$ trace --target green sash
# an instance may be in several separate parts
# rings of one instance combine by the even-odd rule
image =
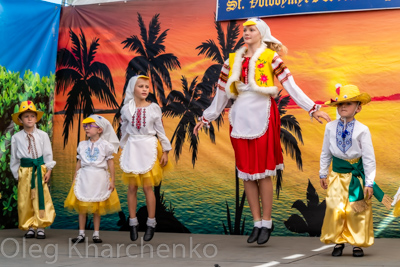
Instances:
[[[35,180],[35,172],[37,172],[37,187],[38,194],[39,210],[43,210],[46,208],[45,207],[42,182],[42,171],[40,166],[44,164],[43,157],[43,156],[40,157],[36,159],[26,158],[21,158],[20,162],[20,166],[23,167],[33,167],[31,181],[31,190],[35,189],[36,185]]]
[[[351,173],[352,175],[351,181],[349,187],[349,201],[352,202],[363,200],[364,198],[363,186],[365,183],[365,175],[363,167],[362,158],[356,163],[352,164],[350,162],[338,158],[333,156],[332,165],[332,171],[339,173]],[[386,206],[386,202],[390,200],[385,198],[387,197],[377,184],[374,181],[373,186],[373,194],[377,200],[381,202]],[[361,185],[360,180],[356,177],[362,177],[363,185]]]

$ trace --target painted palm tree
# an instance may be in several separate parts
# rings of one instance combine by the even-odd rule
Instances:
[[[154,15],[149,24],[149,28],[147,30],[141,15],[138,12],[138,22],[140,30],[140,38],[136,34],[129,37],[122,42],[124,46],[123,48],[136,53],[135,57],[131,59],[126,70],[126,82],[124,88],[123,94],[125,94],[126,87],[131,77],[138,74],[149,76],[152,84],[154,97],[157,99],[160,106],[164,105],[166,100],[164,89],[164,83],[170,90],[172,87],[169,71],[181,68],[178,58],[173,53],[165,53],[165,47],[164,43],[167,36],[168,29],[160,33],[161,29],[161,25],[159,21],[159,14]]]
[[[217,37],[218,41],[216,43],[214,40],[210,39],[198,46],[195,50],[199,50],[198,55],[205,55],[205,57],[210,59],[216,63],[212,65],[205,71],[202,81],[199,86],[208,96],[212,97],[214,96],[216,87],[220,73],[222,67],[225,61],[229,58],[229,54],[234,52],[242,46],[244,45],[243,37],[239,39],[240,32],[239,25],[234,21],[229,21],[225,33],[220,22],[214,20],[215,28],[217,31]],[[217,121],[219,126],[220,121]]]
[[[56,88],[56,93],[61,93],[64,95],[68,90],[68,95],[64,109],[65,113],[63,136],[64,138],[64,148],[68,141],[70,128],[73,128],[73,121],[76,111],[78,111],[78,126],[81,121],[81,116],[86,117],[94,113],[94,106],[92,98],[96,97],[101,103],[105,103],[108,107],[115,108],[119,107],[115,99],[115,91],[112,77],[109,69],[106,64],[95,61],[95,55],[99,46],[99,38],[94,38],[88,48],[85,36],[81,28],[79,38],[70,28],[70,36],[72,43],[71,51],[65,48],[60,49],[57,54]],[[78,134],[77,138],[78,144],[80,139],[80,127],[78,127]]]
[[[182,84],[182,91],[174,90],[169,93],[167,100],[167,104],[164,106],[163,111],[164,116],[169,117],[178,117],[180,120],[175,130],[171,139],[171,142],[174,147],[174,155],[177,162],[181,154],[184,142],[187,140],[190,144],[189,148],[192,153],[192,163],[194,167],[197,159],[199,135],[198,137],[193,134],[193,130],[196,124],[196,119],[201,116],[205,108],[209,106],[211,102],[207,95],[198,87],[196,76],[190,84],[189,84],[185,76],[182,76],[181,80]],[[206,134],[208,134],[212,142],[215,143],[215,133],[213,124],[211,123],[209,129],[206,129]]]
[[[319,197],[313,185],[309,179],[307,190],[307,202],[305,203],[301,200],[297,200],[293,203],[292,207],[298,210],[302,214],[303,218],[296,214],[291,215],[284,223],[287,229],[293,232],[298,233],[307,233],[311,236],[320,236],[324,217],[325,216],[326,204],[325,199],[321,202],[319,201]]]

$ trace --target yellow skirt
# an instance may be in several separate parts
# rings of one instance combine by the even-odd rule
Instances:
[[[93,214],[96,213],[100,215],[110,214],[115,213],[120,211],[121,209],[119,198],[116,189],[114,189],[107,200],[99,202],[84,202],[77,199],[75,195],[74,190],[75,183],[74,182],[64,203],[64,207],[70,210],[74,210],[80,214],[85,213]]]
[[[374,242],[373,221],[371,200],[366,200],[368,207],[364,211],[356,213],[350,205],[349,198],[349,186],[351,179],[351,173],[337,173],[332,171],[328,179],[328,186],[326,200],[326,211],[320,238],[321,242],[328,244],[333,243],[337,244],[348,243],[355,246],[362,247],[370,247]]]
[[[399,217],[400,215],[400,200],[395,204],[393,214],[394,212],[394,216]]]
[[[127,173],[123,172],[122,179],[124,183],[129,185],[141,187],[154,186],[158,186],[161,182],[163,177],[163,173],[172,169],[173,169],[173,165],[170,159],[166,165],[162,168],[159,162],[161,158],[163,153],[162,148],[158,141],[157,152],[157,159],[152,169],[148,172],[143,174],[139,174]]]
[[[19,228],[22,230],[27,230],[31,227],[36,229],[37,228],[44,228],[50,226],[53,222],[56,215],[55,211],[49,190],[47,185],[44,181],[44,175],[47,171],[45,165],[41,166],[43,180],[42,181],[43,191],[45,206],[45,211],[39,211],[38,194],[37,190],[34,190],[33,199],[31,193],[31,187],[32,167],[20,167],[18,171],[18,212]],[[36,189],[37,189],[37,178],[36,180]]]

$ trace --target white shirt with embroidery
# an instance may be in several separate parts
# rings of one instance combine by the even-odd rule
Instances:
[[[121,132],[122,136],[120,142],[120,147],[123,148],[120,159],[120,165],[122,170],[126,173],[143,174],[151,170],[153,167],[157,158],[157,150],[158,140],[160,141],[163,151],[170,151],[172,148],[169,140],[166,136],[162,121],[162,114],[161,109],[157,104],[153,103],[146,107],[136,108],[134,100],[131,100],[128,104],[124,105],[121,111]]]
[[[20,166],[20,160],[23,158],[35,158],[33,149],[28,150],[29,145],[27,133],[23,129],[12,136],[11,145],[11,151],[10,168],[14,177],[14,178],[18,180],[18,170]],[[47,170],[52,170],[57,163],[53,160],[53,154],[50,139],[47,133],[35,127],[34,132],[33,130],[32,134],[35,140],[35,144],[38,158],[42,156],[46,166]]]
[[[90,139],[79,143],[77,150],[78,154],[77,157],[81,162],[81,167],[78,171],[75,181],[74,193],[78,200],[86,202],[100,202],[108,199],[111,193],[109,189],[110,181],[110,176],[108,172],[108,160],[113,159],[114,147],[112,144],[100,137],[97,141],[91,143]]]
[[[267,130],[269,118],[270,97],[256,92],[247,84],[240,83],[239,81],[236,85],[241,93],[238,96],[230,111],[230,123],[232,127],[231,136],[236,138],[251,139],[257,138],[263,135]],[[309,112],[315,111],[314,107],[316,107],[315,103],[297,86],[288,68],[284,65],[283,71],[280,71],[277,77],[285,89],[293,99],[300,107]],[[207,123],[218,118],[218,117],[226,106],[229,100],[225,90],[231,90],[225,87],[226,85],[225,81],[220,78],[218,82],[217,91],[215,96],[211,104],[203,113],[203,122]],[[279,69],[282,70],[282,66],[283,62],[276,52],[271,65],[274,71]],[[229,60],[226,60],[221,71],[221,76],[228,76],[230,68],[229,65]]]
[[[341,159],[348,160],[362,157],[363,166],[365,174],[365,186],[372,186],[376,175],[376,164],[374,150],[370,132],[368,127],[354,119],[353,121],[347,123],[346,128],[340,119],[327,123],[325,131],[323,145],[320,160],[320,169],[319,174],[321,178],[326,178],[329,172],[329,167],[333,156]]]

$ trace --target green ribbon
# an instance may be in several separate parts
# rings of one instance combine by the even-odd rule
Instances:
[[[44,163],[43,156],[40,157],[36,159],[26,158],[21,158],[20,162],[20,166],[23,167],[33,167],[32,171],[31,184],[31,189],[33,189],[36,187],[35,178],[35,172],[37,172],[37,181],[38,189],[37,187],[38,194],[39,206],[39,210],[44,210],[45,208],[44,198],[42,182],[42,172],[41,167]]]
[[[339,173],[351,173],[352,175],[351,181],[349,187],[349,202],[355,202],[364,199],[363,187],[360,182],[360,180],[356,177],[361,177],[364,185],[365,185],[365,175],[363,167],[362,158],[356,163],[352,164],[350,162],[338,158],[333,156],[332,165],[332,171]],[[382,202],[384,195],[384,193],[374,181],[373,186],[373,195],[378,201]]]

